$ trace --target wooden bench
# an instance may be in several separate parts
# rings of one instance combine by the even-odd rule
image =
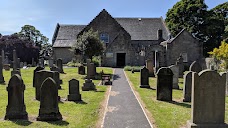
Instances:
[[[110,84],[111,83],[110,78],[111,80],[111,76],[109,75],[104,75],[104,73],[101,77],[102,81],[102,85]]]

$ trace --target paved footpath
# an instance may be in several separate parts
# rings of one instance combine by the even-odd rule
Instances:
[[[130,87],[129,83],[128,83],[124,73],[123,69],[115,69],[114,75],[114,79],[109,98],[108,104],[106,109],[107,111],[105,115],[104,123],[103,127],[106,128],[149,128],[151,127],[146,117]]]

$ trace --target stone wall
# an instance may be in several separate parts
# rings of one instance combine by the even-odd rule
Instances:
[[[64,47],[58,48],[55,47],[53,48],[54,52],[54,57],[55,59],[62,58],[62,62],[65,64],[72,60],[73,56],[74,58],[74,53],[71,51],[69,50],[72,48],[62,48]]]
[[[185,63],[185,65],[189,66],[193,61],[198,60],[202,57],[202,49],[200,43],[194,38],[193,38],[191,34],[185,30],[179,34],[169,45],[168,43],[167,54],[167,65],[170,65],[175,64],[176,61],[179,56],[184,53],[187,53],[187,62],[183,62]],[[183,57],[184,59],[184,56]]]

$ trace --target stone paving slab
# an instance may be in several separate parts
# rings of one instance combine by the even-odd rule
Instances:
[[[114,76],[113,84],[111,90],[107,107],[106,109],[107,111],[105,115],[104,124],[103,128],[151,128],[150,124],[147,119],[135,96],[132,91],[130,86],[125,76],[123,69],[115,69]]]

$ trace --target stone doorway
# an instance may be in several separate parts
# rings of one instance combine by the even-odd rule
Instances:
[[[126,53],[117,53],[117,61],[116,66],[119,67],[124,67],[125,65]]]

